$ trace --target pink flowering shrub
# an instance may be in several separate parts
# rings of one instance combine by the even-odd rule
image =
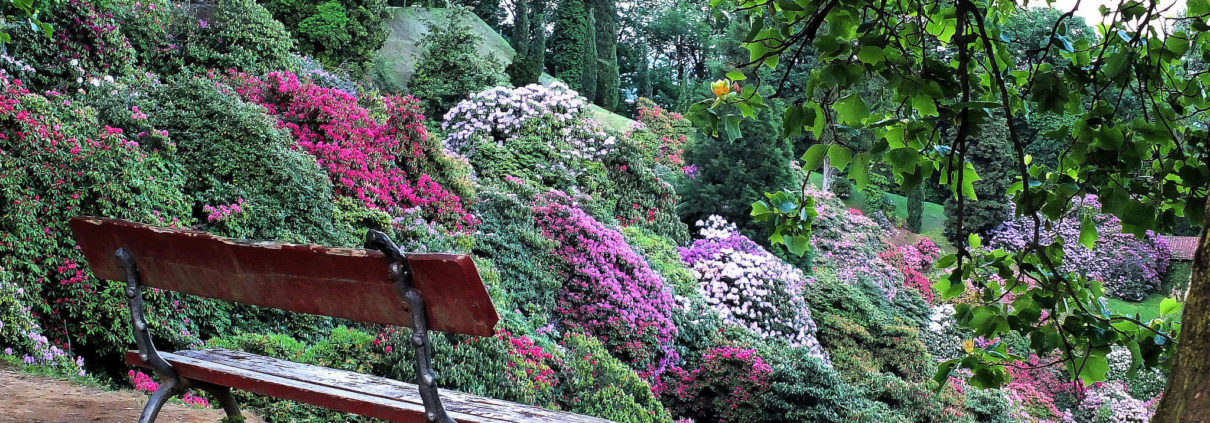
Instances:
[[[426,174],[409,174],[406,170],[411,162],[424,157],[428,137],[414,100],[388,96],[385,101],[389,115],[385,122],[380,122],[351,94],[300,80],[290,72],[273,72],[261,78],[245,74],[232,74],[237,92],[250,101],[262,105],[269,114],[277,118],[280,126],[289,130],[301,148],[315,157],[321,168],[327,171],[340,194],[358,199],[367,207],[397,214],[408,208],[419,207],[427,217],[458,229],[471,229],[478,221],[464,208],[461,199]]]
[[[123,318],[126,306],[121,283],[112,283],[94,278],[70,235],[69,218],[81,215],[97,215],[163,225],[180,224],[179,218],[189,219],[189,205],[181,191],[185,182],[163,155],[145,150],[119,129],[99,124],[94,110],[52,91],[45,94],[30,93],[20,81],[0,77],[0,164],[0,229],[0,284],[5,292],[16,292],[18,301],[39,327],[22,327],[27,335],[0,329],[0,344],[16,346],[29,345],[24,351],[39,360],[53,346],[61,351],[70,350],[92,362],[102,355],[121,353],[129,340],[129,318]],[[45,338],[47,342],[31,342],[27,337],[30,330]],[[176,341],[179,334],[165,333]]]
[[[1131,301],[1139,301],[1143,299],[1160,285],[1169,265],[1172,255],[1165,241],[1150,231],[1140,240],[1131,234],[1122,233],[1122,222],[1115,216],[1100,213],[1101,206],[1096,195],[1089,195],[1076,202],[1076,210],[1058,221],[1050,224],[1053,229],[1041,230],[1043,246],[1062,238],[1064,254],[1063,270],[1084,275],[1103,282],[1107,295]],[[989,247],[1017,251],[1023,249],[1027,241],[1032,238],[1033,220],[1023,217],[1005,223],[1001,228],[993,232]],[[1099,239],[1091,250],[1079,243],[1082,216],[1090,216],[1097,228]]]
[[[1064,370],[1061,365],[1044,365],[1053,359],[1043,359],[1031,354],[1028,360],[1007,368],[1011,380],[1005,387],[1011,407],[1015,410],[1017,418],[1024,421],[1057,421],[1063,418],[1063,405],[1070,402],[1078,387],[1073,383],[1065,380]]]
[[[931,304],[934,300],[934,295],[929,275],[932,271],[933,261],[940,256],[940,249],[928,238],[922,237],[915,244],[890,248],[878,254],[879,259],[889,263],[897,268],[903,276],[903,286],[917,291],[926,302]]]
[[[684,147],[694,130],[691,123],[680,114],[665,110],[649,99],[639,98],[636,120],[641,126],[635,131],[647,131],[651,133],[652,144],[643,144],[645,155],[657,162],[673,168],[685,167],[684,154]]]
[[[674,417],[690,418],[700,422],[750,422],[761,421],[762,404],[763,398],[770,389],[770,377],[773,373],[772,369],[754,350],[735,347],[717,347],[702,353],[700,367],[689,371],[677,367],[665,377],[666,387],[661,395]]]
[[[678,332],[671,320],[673,302],[671,293],[662,280],[626,242],[621,233],[606,227],[587,214],[564,193],[552,191],[540,196],[535,202],[533,210],[535,222],[545,237],[556,242],[554,253],[565,261],[567,266],[559,271],[565,280],[558,302],[557,312],[562,316],[567,327],[582,330],[600,339],[610,352],[623,361],[633,363],[637,369],[659,373],[679,359],[671,346]]]
[[[84,0],[70,0],[59,3],[53,3],[40,18],[53,27],[54,31],[49,38],[38,29],[23,25],[13,25],[12,40],[5,47],[17,59],[37,69],[29,82],[38,88],[72,87],[72,91],[79,87],[90,87],[105,77],[115,77],[132,73],[134,64],[133,49],[111,14]]]
[[[724,322],[744,327],[763,337],[787,341],[792,346],[808,348],[814,356],[827,360],[827,355],[814,336],[816,329],[810,310],[801,296],[802,291],[807,288],[808,282],[802,271],[781,260],[738,232],[736,226],[717,216],[712,216],[705,222],[698,222],[700,239],[679,250],[684,263],[691,268],[698,282],[698,289],[712,308],[720,314]]]
[[[155,392],[159,385],[146,374],[140,371],[130,370],[128,374],[136,390],[150,393]],[[193,395],[193,393],[187,391],[181,399],[187,405],[197,408],[209,408],[210,405],[207,399]]]
[[[815,198],[818,215],[813,224],[811,243],[815,264],[834,270],[840,279],[854,285],[867,284],[878,287],[886,298],[892,299],[904,283],[904,276],[895,264],[881,258],[878,253],[894,247],[885,241],[889,234],[873,220],[860,213],[852,213],[831,193],[819,191],[808,187],[808,194]]]

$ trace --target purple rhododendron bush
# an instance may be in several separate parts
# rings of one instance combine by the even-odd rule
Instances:
[[[682,53],[633,49],[634,40],[567,41],[608,23],[592,2],[479,2],[482,26],[506,33],[517,59],[508,69],[513,85],[483,86],[472,82],[508,80],[497,67],[474,62],[426,79],[440,99],[389,91],[371,64],[387,36],[381,19],[402,19],[381,1],[224,0],[188,5],[155,0],[69,1],[47,3],[38,18],[51,27],[50,36],[0,7],[0,78],[0,365],[149,393],[164,382],[122,362],[133,338],[124,283],[97,279],[72,238],[68,223],[73,216],[92,215],[253,240],[359,247],[369,229],[384,231],[409,252],[453,252],[472,256],[501,318],[491,337],[432,335],[433,364],[441,388],[627,423],[875,422],[880,423],[1100,423],[1145,421],[1155,410],[1168,374],[1142,370],[1128,349],[1108,352],[1107,383],[1076,383],[1051,355],[1028,353],[1029,339],[983,339],[958,329],[955,314],[979,292],[947,301],[932,288],[946,273],[934,267],[953,247],[908,230],[895,206],[898,187],[882,168],[868,189],[821,191],[789,162],[817,139],[781,133],[780,113],[754,111],[739,133],[716,135],[695,128],[689,107],[702,74],[715,71],[709,55],[693,59],[703,67],[683,76],[652,56]],[[410,329],[337,320],[148,289],[147,323],[160,350],[223,348],[406,381],[416,379]],[[1178,285],[1165,277],[1174,258],[1160,235],[1128,236],[1092,195],[1083,198],[1076,214],[1054,223],[1069,271],[1103,283],[1109,295],[1127,306]],[[771,243],[747,207],[787,184],[815,200],[809,247],[801,257]],[[995,346],[1026,359],[1002,389],[980,390],[956,376],[940,386],[932,378],[936,363]],[[239,391],[240,402],[268,422],[364,421],[361,417]],[[425,40],[424,50],[473,59],[480,36],[458,27]],[[1018,218],[1001,224],[988,238],[987,248],[1022,249],[1032,222]],[[1093,222],[1099,236],[1091,250],[1079,243],[1083,222]],[[217,407],[214,400],[191,391],[179,399],[192,407]],[[426,117],[420,106],[436,101],[452,108]],[[737,83],[716,85],[718,92],[754,92]],[[556,79],[537,83],[522,76],[545,70]],[[1014,297],[1006,294],[997,305],[1011,308]],[[673,13],[653,4],[652,14]]]
[[[1113,297],[1135,301],[1141,300],[1158,289],[1169,266],[1172,255],[1166,242],[1150,230],[1141,238],[1122,232],[1122,223],[1117,217],[1101,213],[1101,205],[1096,195],[1088,195],[1076,202],[1078,211],[1053,224],[1054,231],[1043,231],[1046,235],[1042,242],[1047,243],[1062,238],[1064,255],[1064,270],[1104,282],[1105,292]],[[1010,251],[1020,250],[1033,230],[1033,223],[1030,219],[1020,218],[1006,223],[993,233],[989,248],[1003,248]],[[1089,216],[1096,228],[1099,238],[1091,249],[1079,243],[1082,218]]]

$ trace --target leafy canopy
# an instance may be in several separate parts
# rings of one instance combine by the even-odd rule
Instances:
[[[1210,55],[1210,1],[1188,0],[1186,17],[1169,17],[1157,2],[1121,1],[1114,7],[1102,7],[1103,22],[1094,36],[1071,36],[1067,29],[1075,11],[1062,11],[1029,55],[1016,55],[1006,26],[1021,10],[1009,0],[898,1],[774,0],[711,0],[717,18],[746,22],[748,60],[711,87],[716,97],[693,105],[689,117],[707,130],[738,139],[740,120],[767,106],[757,88],[784,80],[812,49],[817,56],[801,89],[806,99],[785,109],[785,133],[811,132],[824,143],[807,151],[802,160],[806,173],[830,165],[847,171],[860,187],[867,183],[870,164],[885,162],[906,193],[934,176],[951,191],[960,223],[966,202],[977,200],[975,185],[981,178],[970,160],[981,128],[994,122],[1006,124],[1012,157],[1010,185],[1005,193],[1036,229],[1021,251],[987,250],[975,234],[956,253],[937,260],[949,275],[934,283],[943,298],[954,298],[973,287],[981,301],[957,305],[958,324],[989,340],[1017,331],[1042,355],[1058,349],[1070,374],[1087,383],[1104,380],[1111,346],[1122,345],[1131,352],[1133,365],[1164,366],[1180,331],[1176,300],[1166,300],[1160,318],[1146,322],[1105,308],[1101,283],[1063,270],[1062,241],[1046,241],[1044,223],[1075,213],[1075,206],[1085,194],[1098,194],[1106,212],[1120,216],[1125,231],[1137,234],[1169,227],[1181,217],[1201,221],[1208,190],[1206,111],[1210,106],[1204,87],[1210,83],[1210,71],[1190,67],[1184,58]],[[1076,118],[1051,134],[1071,143],[1053,166],[1037,163],[1026,154],[1016,125],[1038,112],[1070,115]],[[984,388],[1006,383],[1005,365],[1022,359],[997,342],[941,364],[935,379],[942,382],[958,368],[971,370],[970,384]],[[754,204],[754,216],[796,235],[810,233],[800,226],[812,216],[794,210],[812,206],[801,192],[798,197]],[[870,131],[878,137],[872,149],[855,152],[837,142],[850,127]],[[869,81],[879,81],[889,102],[868,98],[853,89]],[[1090,232],[1079,238],[1090,248],[1098,235]],[[797,251],[793,237],[773,238]],[[1167,35],[1159,28],[1178,28]],[[1122,102],[1129,95],[1139,101]]]

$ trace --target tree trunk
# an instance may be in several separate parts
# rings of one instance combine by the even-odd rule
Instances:
[[[1152,423],[1202,423],[1210,421],[1210,360],[1205,359],[1210,352],[1210,230],[1210,212],[1208,212],[1194,260],[1191,279],[1182,316],[1182,327],[1168,384]],[[1210,201],[1206,208],[1210,211]]]

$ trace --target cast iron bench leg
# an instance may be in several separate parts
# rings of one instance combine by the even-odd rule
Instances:
[[[163,380],[160,384],[156,391],[150,397],[139,419],[139,423],[154,423],[163,405],[170,399],[184,391],[177,384],[176,380]]]

